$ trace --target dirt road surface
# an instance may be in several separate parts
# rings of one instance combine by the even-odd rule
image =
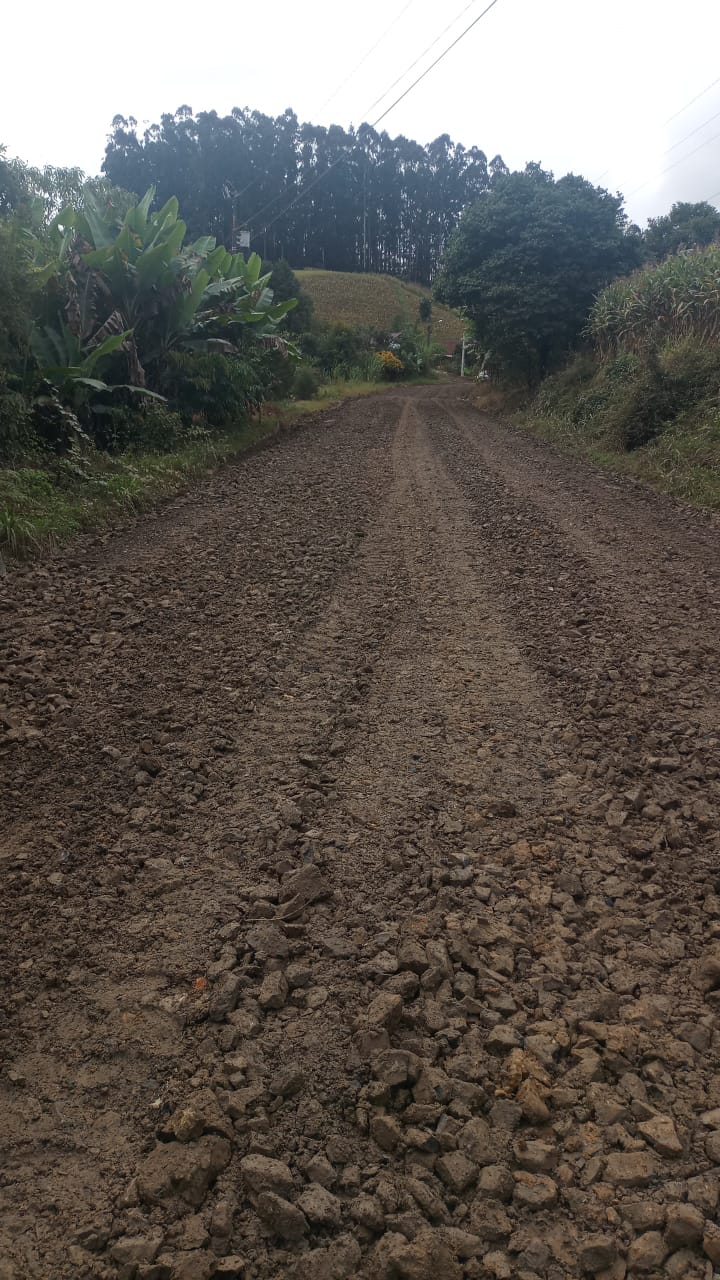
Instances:
[[[4,1280],[271,1280],[426,1280],[709,1277],[720,1270],[720,907],[718,651],[720,640],[719,526],[639,487],[604,476],[476,413],[460,386],[395,391],[332,411],[275,446],[241,461],[130,530],[91,541],[0,581],[1,969],[0,1277]]]

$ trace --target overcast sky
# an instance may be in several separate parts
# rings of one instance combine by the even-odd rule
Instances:
[[[149,123],[186,102],[196,111],[247,106],[276,115],[290,105],[302,120],[349,125],[372,119],[484,8],[488,0],[364,0],[353,6],[338,0],[216,0],[207,6],[185,0],[126,8],[76,0],[71,11],[54,0],[38,0],[31,11],[20,4],[8,5],[1,21],[6,56],[0,85],[0,143],[33,164],[79,165],[91,173],[99,171],[110,120],[118,113]],[[382,127],[426,143],[443,132],[492,156],[499,152],[513,169],[533,159],[559,175],[571,170],[625,194],[628,211],[637,222],[666,211],[675,199],[720,199],[720,82],[682,112],[685,105],[720,75],[720,0],[498,0],[494,8],[387,118]],[[369,113],[367,109],[464,8],[449,32],[389,98]],[[383,36],[379,46],[357,71],[359,60]],[[36,34],[28,46],[30,21]]]

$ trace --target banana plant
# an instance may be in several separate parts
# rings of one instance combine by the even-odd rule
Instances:
[[[48,326],[34,328],[31,337],[32,349],[42,378],[54,386],[63,400],[77,408],[88,400],[88,391],[99,393],[127,390],[160,400],[164,398],[151,391],[129,384],[109,384],[95,375],[98,366],[127,342],[131,331],[111,333],[90,350],[84,349],[80,339],[67,324],[61,324],[58,329]]]
[[[66,313],[69,323],[78,328],[77,304],[90,277],[94,278],[93,297],[105,290],[113,326],[126,332],[124,346],[131,383],[144,386],[146,365],[159,363],[172,348],[206,342],[214,346],[232,339],[240,326],[252,326],[258,336],[273,334],[296,300],[274,304],[268,274],[263,274],[260,256],[233,255],[208,235],[185,246],[186,225],[179,217],[178,201],[173,197],[157,212],[151,212],[154,189],[150,188],[139,202],[128,210],[119,229],[90,195],[83,210],[65,209],[58,215],[53,229],[57,247],[56,270],[64,277],[68,299]]]

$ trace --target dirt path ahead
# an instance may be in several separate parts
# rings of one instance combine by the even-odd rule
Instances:
[[[477,415],[457,388],[399,391],[347,406],[220,475],[132,531],[102,539],[0,582],[0,810],[2,814],[0,1280],[275,1280],[563,1280],[577,1276],[711,1277],[720,1267],[720,844],[718,840],[720,535],[717,525],[635,487],[612,480]]]

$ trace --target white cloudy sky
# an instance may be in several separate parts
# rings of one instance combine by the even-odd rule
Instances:
[[[1,21],[5,56],[0,88],[0,142],[31,163],[78,164],[90,172],[98,171],[110,121],[117,112],[148,123],[185,102],[196,110],[247,105],[275,115],[290,105],[303,120],[359,124],[372,103],[464,8],[468,9],[410,79],[482,10],[488,0],[362,0],[352,6],[340,0],[215,0],[207,6],[186,0],[129,7],[77,0],[71,10],[53,0],[36,0],[31,13],[21,4],[8,5]],[[720,76],[720,0],[498,0],[494,8],[430,75],[390,114],[382,127],[426,142],[442,133],[503,157],[513,169],[533,159],[559,174],[571,170],[626,194],[628,212],[638,221],[667,210],[674,199],[720,199],[720,82],[683,111],[686,104]],[[376,50],[353,75],[358,61],[397,19]]]

